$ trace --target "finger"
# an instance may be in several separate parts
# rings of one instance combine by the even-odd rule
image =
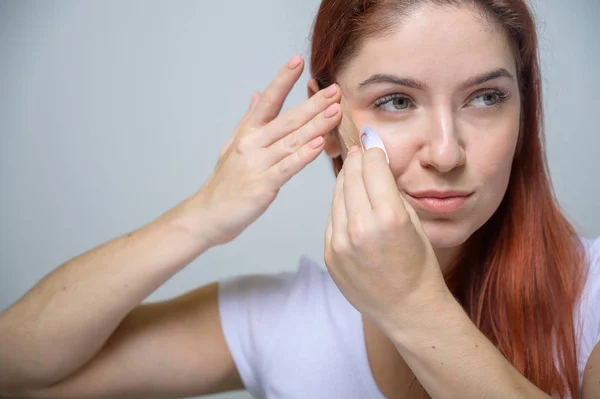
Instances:
[[[324,138],[320,136],[303,146],[296,151],[267,169],[267,178],[274,182],[279,188],[290,180],[293,176],[299,172],[310,163],[315,160],[324,148]]]
[[[222,157],[229,149],[231,145],[236,138],[239,134],[241,130],[241,127],[245,125],[252,112],[261,96],[261,92],[254,92],[247,112],[239,124],[235,131],[222,148],[218,157]]]
[[[391,206],[395,208],[400,207],[405,208],[402,200],[394,177],[388,164],[387,163],[385,154],[379,147],[365,151],[363,155],[363,179],[365,183],[366,191],[374,210],[376,210],[380,207],[388,208]]]
[[[410,217],[411,221],[415,228],[421,235],[425,237],[425,233],[418,215],[412,206],[400,195],[401,200],[404,206],[404,208]]]
[[[245,126],[248,122],[261,97],[262,97],[262,93],[260,92],[254,92],[248,109],[246,113],[243,118],[239,124],[237,129],[235,130],[242,130],[239,128]]]
[[[227,152],[231,146],[236,136],[234,133],[228,140],[222,148],[219,154],[219,158],[223,157]]]
[[[292,154],[306,144],[319,137],[326,135],[338,126],[342,117],[342,112],[339,104],[335,103],[328,108],[299,129],[288,134],[272,145],[267,148],[264,160],[267,168],[279,162],[286,157]]]
[[[312,120],[318,115],[331,109],[338,109],[341,98],[341,92],[336,84],[334,84],[321,91],[300,105],[290,110],[277,118],[267,125],[261,133],[260,144],[264,147],[270,146],[290,133],[295,131],[301,128]]]
[[[301,75],[304,68],[304,60],[300,57],[296,56],[283,67],[281,69],[276,77],[264,91],[254,110],[253,111],[249,121],[252,126],[259,127],[271,122],[280,112],[286,98],[289,94],[292,88]]]
[[[334,191],[331,210],[332,228],[332,237],[337,236],[339,240],[347,236],[347,224],[348,226],[347,218],[344,195],[344,189],[345,171],[343,167],[338,175]]]
[[[251,103],[249,107],[248,112],[249,113],[252,111],[258,102],[261,96],[261,93],[259,92],[254,92],[252,98]]]
[[[236,134],[238,134],[243,131],[246,130],[245,128],[251,118],[253,114],[253,112],[256,108],[259,101],[262,96],[262,93],[258,92],[254,92],[252,97],[250,105],[248,110],[241,122],[239,124],[236,130]]]
[[[351,219],[361,212],[371,211],[372,207],[366,191],[363,175],[362,159],[363,155],[357,146],[352,146],[344,163],[345,174],[343,187],[345,203],[346,213],[349,219]]]
[[[325,250],[328,251],[331,245],[333,228],[332,223],[332,215],[331,206],[330,208],[327,219],[327,223],[325,231]]]
[[[262,97],[262,93],[260,92],[254,92],[252,96],[250,104],[248,110],[239,124],[237,129],[235,130],[241,130],[238,128],[245,126],[248,122],[261,97]]]
[[[347,219],[345,210],[343,194],[344,178],[344,169],[342,168],[337,177],[336,184],[335,184],[326,237],[325,256],[326,265],[330,275],[336,282],[343,280],[339,272],[335,259],[344,254],[344,248],[348,246]]]

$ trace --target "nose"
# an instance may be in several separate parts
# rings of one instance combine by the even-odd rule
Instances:
[[[456,168],[464,165],[466,161],[466,155],[463,143],[459,135],[452,112],[448,111],[440,111],[433,119],[428,132],[425,137],[419,158],[422,166],[434,168],[443,174],[451,171]]]

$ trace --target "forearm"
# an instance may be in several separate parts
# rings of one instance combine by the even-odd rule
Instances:
[[[71,374],[93,357],[97,353],[127,314],[150,294],[207,248],[200,238],[186,229],[186,207],[184,203],[147,226],[105,244],[69,261],[48,275],[0,316],[0,362],[2,369],[0,376],[0,386],[43,386],[52,384]]]
[[[441,298],[417,305],[396,320],[388,335],[392,340],[402,356],[432,398],[529,398],[550,398],[520,374],[471,321],[449,292],[441,294]]]

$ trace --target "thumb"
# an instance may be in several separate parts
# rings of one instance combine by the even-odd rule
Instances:
[[[405,209],[408,214],[415,229],[419,234],[421,236],[427,239],[427,237],[424,230],[419,217],[417,213],[414,209],[402,195],[403,194],[399,194],[400,197]]]

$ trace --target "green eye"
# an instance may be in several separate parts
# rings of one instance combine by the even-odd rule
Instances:
[[[484,108],[495,107],[506,101],[508,97],[508,95],[504,93],[496,91],[484,93],[475,97],[471,100],[470,105],[477,108]]]
[[[399,95],[390,95],[392,96],[387,96],[376,101],[373,105],[373,109],[380,110],[386,112],[397,112],[404,111],[412,107],[413,103],[408,97]]]
[[[406,109],[408,108],[410,104],[407,98],[394,98],[396,99],[392,100],[392,106],[395,108],[393,109],[401,110]]]

